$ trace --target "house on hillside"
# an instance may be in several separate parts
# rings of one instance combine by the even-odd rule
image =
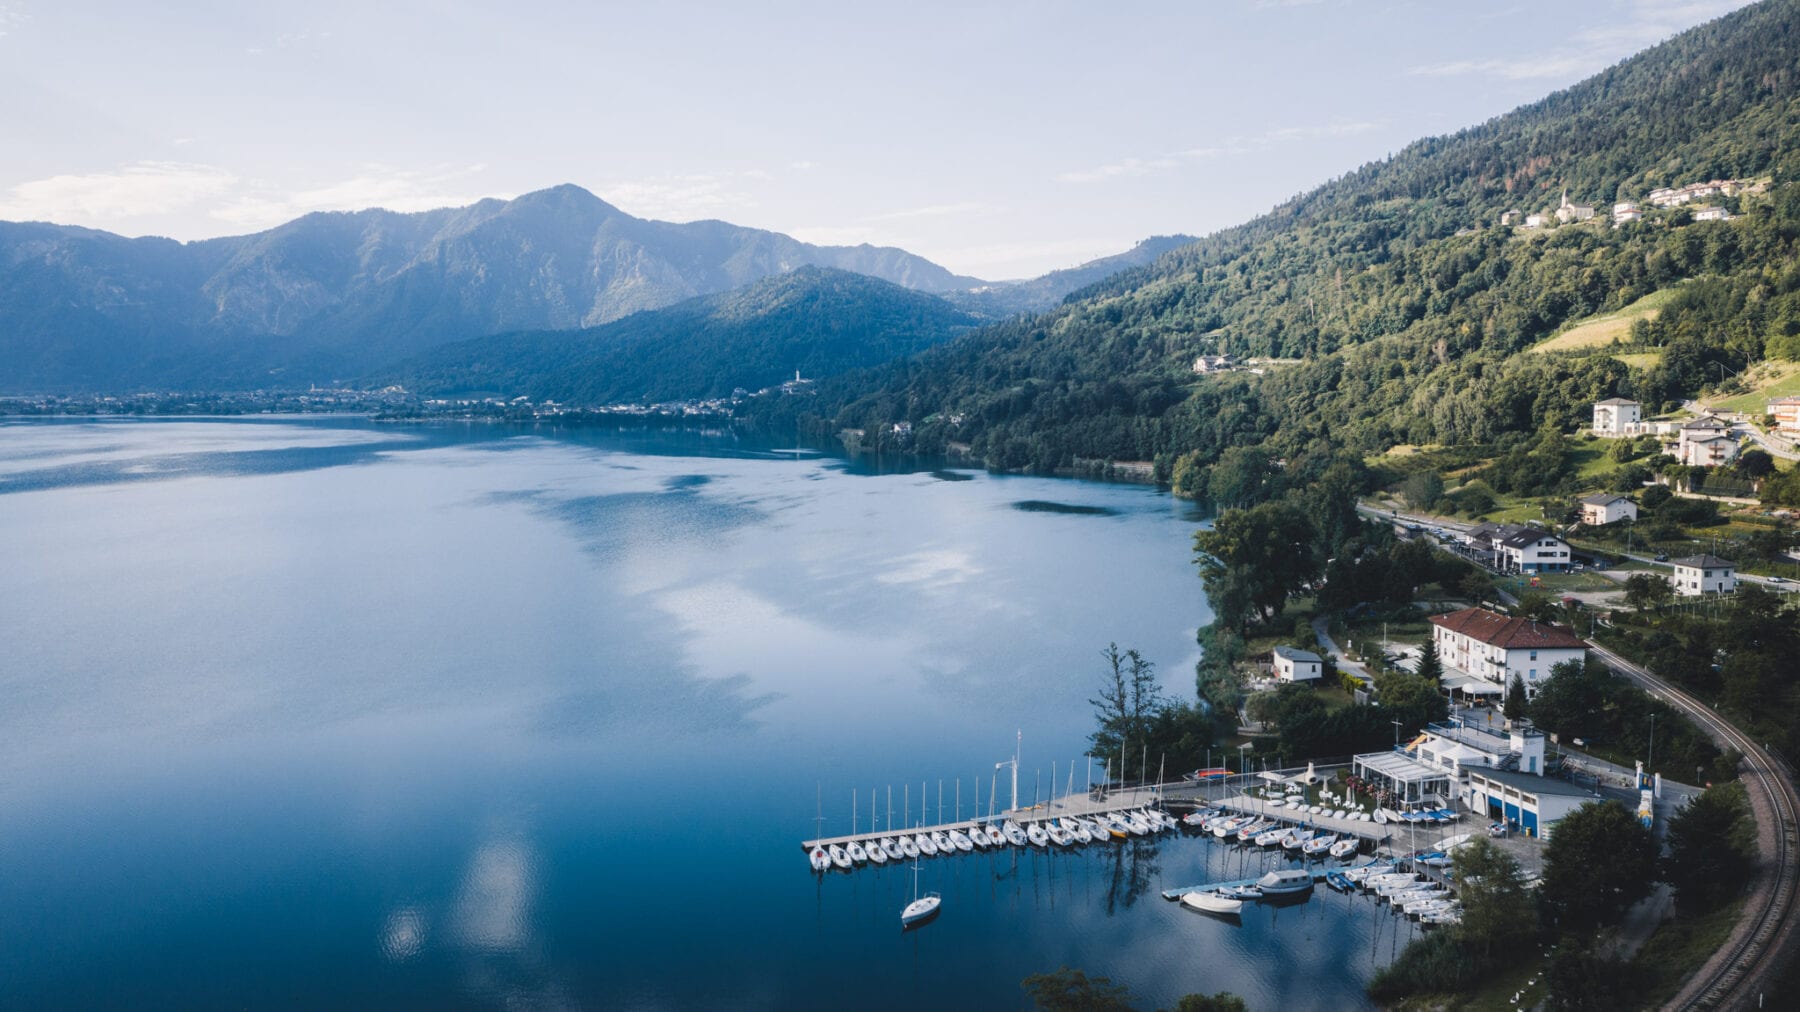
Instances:
[[[1633,202],[1618,202],[1613,206],[1612,217],[1614,226],[1619,227],[1625,224],[1643,219],[1643,213],[1639,205]]]
[[[1531,696],[1556,664],[1586,658],[1586,644],[1569,629],[1557,624],[1501,615],[1481,608],[1472,608],[1430,617],[1433,638],[1448,675],[1450,669],[1486,684],[1486,695],[1496,686],[1503,692],[1516,675]]]
[[[1766,413],[1773,417],[1775,429],[1783,434],[1792,437],[1800,436],[1800,396],[1785,396],[1769,400],[1766,405]]]
[[[1487,522],[1470,529],[1463,537],[1473,557],[1502,572],[1529,573],[1561,572],[1569,569],[1571,556],[1568,544],[1554,535],[1535,527]]]
[[[1582,523],[1592,526],[1601,526],[1622,520],[1634,520],[1638,519],[1638,508],[1636,502],[1626,496],[1606,493],[1597,493],[1580,499]]]
[[[1511,209],[1504,212],[1500,215],[1499,224],[1504,227],[1509,227],[1518,225],[1521,221],[1523,216],[1519,210],[1515,209]]]
[[[1554,213],[1559,223],[1568,223],[1592,219],[1595,215],[1595,210],[1593,206],[1573,204],[1569,202],[1566,187],[1563,192],[1561,203]]]
[[[1237,364],[1229,355],[1203,355],[1197,356],[1192,365],[1192,371],[1197,374],[1207,374],[1215,372],[1230,371],[1236,368]]]
[[[1535,212],[1525,216],[1523,227],[1527,229],[1534,229],[1543,227],[1547,222],[1549,218],[1548,214],[1541,212]]]
[[[1275,646],[1272,651],[1272,666],[1277,679],[1283,682],[1300,682],[1316,680],[1322,678],[1322,659],[1317,653],[1285,646]]]
[[[1738,583],[1735,573],[1735,563],[1710,554],[1702,554],[1673,560],[1671,582],[1676,594],[1683,596],[1703,596],[1709,594],[1735,593]]]
[[[1592,431],[1597,435],[1605,437],[1619,437],[1639,434],[1643,429],[1640,403],[1632,400],[1614,397],[1593,404],[1593,416]]]
[[[1696,208],[1691,214],[1694,221],[1716,221],[1729,220],[1732,216],[1722,207],[1713,205]]]
[[[1738,449],[1738,441],[1732,437],[1730,424],[1714,416],[1706,415],[1680,424],[1677,428],[1677,442],[1672,452],[1683,464],[1715,466],[1735,459]]]

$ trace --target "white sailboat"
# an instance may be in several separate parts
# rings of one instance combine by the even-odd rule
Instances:
[[[866,848],[866,853],[869,860],[876,865],[885,864],[888,860],[888,856],[886,852],[880,845],[878,841],[871,841]]]
[[[869,860],[868,855],[861,843],[857,841],[851,841],[845,848],[851,861],[856,864],[861,864],[865,863]]]
[[[852,867],[852,863],[848,855],[840,845],[832,844],[826,849],[832,864],[836,867],[847,870]]]
[[[938,852],[938,847],[932,838],[922,832],[913,835],[913,840],[919,851],[928,856],[936,856]]]
[[[903,929],[922,923],[937,915],[941,907],[941,895],[936,892],[928,892],[921,896],[918,890],[918,879],[920,868],[916,860],[913,867],[915,874],[914,899],[904,907],[901,916]]]
[[[985,832],[987,836],[990,846],[998,847],[1006,845],[1009,841],[1007,836],[1000,828],[990,824],[985,827]]]
[[[961,852],[971,852],[974,848],[973,840],[961,830],[953,830],[947,835],[951,845]]]
[[[812,869],[816,872],[823,872],[830,868],[831,863],[829,855],[823,847],[816,846],[809,852],[809,859]]]
[[[906,855],[895,839],[884,837],[879,841],[879,845],[889,860],[900,860]]]
[[[1032,821],[1025,830],[1025,835],[1031,845],[1044,848],[1049,842],[1049,837],[1040,823]]]

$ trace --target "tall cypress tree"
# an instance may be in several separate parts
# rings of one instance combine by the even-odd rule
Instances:
[[[1436,682],[1441,682],[1444,672],[1440,656],[1434,638],[1428,638],[1425,644],[1418,663],[1416,673],[1420,676]]]
[[[1509,720],[1517,720],[1527,716],[1527,694],[1522,680],[1515,672],[1509,685],[1503,708],[1504,716]]]

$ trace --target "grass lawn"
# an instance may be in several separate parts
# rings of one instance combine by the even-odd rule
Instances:
[[[1651,294],[1617,311],[1588,318],[1535,346],[1531,350],[1537,352],[1569,351],[1605,346],[1617,341],[1622,343],[1628,341],[1631,324],[1638,319],[1652,320],[1677,289],[1669,288]]]
[[[1761,415],[1765,409],[1767,400],[1775,397],[1800,394],[1800,362],[1766,362],[1752,368],[1746,378],[1752,387],[1751,392],[1723,399],[1706,398],[1705,402],[1715,410]]]
[[[1622,590],[1621,584],[1603,575],[1589,571],[1575,573],[1562,573],[1540,574],[1538,589],[1551,593],[1556,593]],[[1530,577],[1525,578],[1526,589],[1530,589]],[[1508,577],[1509,585],[1513,578]]]
[[[1613,354],[1611,357],[1621,362],[1631,369],[1636,370],[1645,370],[1653,367],[1662,361],[1662,352],[1647,352],[1643,353]]]
[[[1548,956],[1540,954],[1524,960],[1520,965],[1497,970],[1487,977],[1479,989],[1468,994],[1414,996],[1399,1003],[1391,1008],[1413,1012],[1426,1012],[1430,1010],[1446,1012],[1511,1012],[1536,1006],[1548,997]],[[1516,1003],[1512,997],[1521,991],[1525,992]],[[1527,983],[1535,978],[1536,984]]]

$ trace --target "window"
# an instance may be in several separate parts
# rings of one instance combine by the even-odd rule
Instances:
[[[1537,669],[1531,668],[1528,672],[1528,678],[1535,680],[1537,676]]]
[[[1536,661],[1538,658],[1538,652],[1535,650],[1531,650],[1529,653],[1529,659],[1532,661]]]

